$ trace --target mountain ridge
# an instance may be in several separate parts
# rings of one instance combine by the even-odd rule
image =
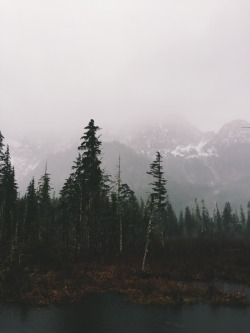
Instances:
[[[116,167],[119,155],[121,156],[123,181],[128,183],[138,196],[146,197],[149,190],[148,184],[150,180],[146,174],[157,150],[162,154],[164,162],[164,170],[168,181],[167,186],[170,198],[177,207],[182,209],[196,198],[202,198],[211,202],[211,208],[216,202],[231,201],[236,207],[240,204],[239,199],[243,200],[242,204],[246,203],[250,197],[246,182],[250,168],[250,153],[248,157],[250,149],[250,129],[244,128],[250,126],[248,122],[238,119],[224,125],[217,133],[202,131],[185,121],[168,124],[156,123],[138,130],[127,138],[122,138],[122,143],[114,140],[108,142],[103,139],[103,165],[107,172],[113,176],[117,173]],[[34,175],[36,182],[44,172],[46,163],[50,174],[52,186],[58,194],[66,178],[68,177],[77,154],[77,141],[59,145],[35,143],[24,143],[11,139],[9,143],[13,164],[16,170],[17,180],[21,194],[25,193],[28,184]],[[185,196],[182,200],[181,195]]]

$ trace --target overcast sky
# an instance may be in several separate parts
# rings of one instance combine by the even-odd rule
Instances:
[[[183,115],[192,123],[205,130],[216,130],[224,123],[236,118],[250,119],[250,0],[40,0],[0,0],[0,129],[6,136],[32,132],[47,135],[53,132],[60,134],[66,131],[75,132],[83,128],[92,117],[99,126],[108,128],[129,126],[142,117],[153,117],[160,122],[170,113]]]

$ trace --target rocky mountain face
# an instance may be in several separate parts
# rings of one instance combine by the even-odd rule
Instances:
[[[149,165],[153,160],[157,150],[163,155],[165,176],[167,180],[167,187],[170,199],[174,206],[179,209],[194,203],[195,198],[204,199],[211,211],[217,202],[222,207],[227,200],[237,209],[241,203],[244,207],[250,199],[250,128],[244,128],[250,126],[248,122],[241,120],[236,120],[223,126],[218,133],[201,131],[192,125],[184,121],[178,121],[151,125],[140,129],[133,135],[128,138],[122,138],[123,144],[117,141],[103,142],[103,165],[108,174],[115,175],[117,171],[118,157],[121,156],[122,178],[135,191],[137,195],[146,198],[150,189],[148,185],[150,178],[146,173],[149,169]],[[9,140],[10,150],[21,194],[25,193],[26,188],[33,175],[38,180],[44,172],[46,163],[51,177],[51,182],[57,194],[60,190],[65,180],[70,173],[72,164],[77,155],[77,142],[68,144],[59,145],[32,143],[23,143]]]
[[[133,149],[139,153],[147,156],[153,159],[156,149],[164,156],[164,165],[168,181],[168,187],[170,196],[177,207],[182,207],[196,198],[204,198],[209,204],[211,210],[214,206],[216,202],[223,205],[225,201],[231,201],[234,206],[245,205],[250,198],[250,132],[249,123],[243,120],[236,120],[223,126],[218,133],[200,131],[193,126],[185,122],[170,124],[167,126],[160,125],[152,127],[151,132],[148,127],[145,133],[144,130],[133,138],[128,143]],[[159,142],[158,149],[156,143]]]

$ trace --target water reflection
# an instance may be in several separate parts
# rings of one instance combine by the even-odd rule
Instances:
[[[163,333],[167,332],[204,333],[233,333],[237,332],[248,333],[250,325],[250,308],[233,307],[211,306],[202,304],[191,306],[176,307],[144,306],[136,304],[128,304],[121,296],[110,294],[102,295],[90,295],[80,304],[53,306],[40,308],[36,307],[26,307],[10,303],[4,303],[0,304],[0,333],[85,333],[104,333],[108,332],[131,333]]]

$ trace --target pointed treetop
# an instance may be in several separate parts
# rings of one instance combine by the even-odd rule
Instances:
[[[163,169],[162,162],[162,158],[161,154],[157,151],[156,155],[156,159],[150,164],[150,172],[146,172],[153,177],[154,181],[149,184],[152,185],[152,193],[150,194],[152,203],[158,211],[160,211],[164,209],[167,203],[167,191],[165,187],[166,181],[164,177],[164,172],[161,170]]]
[[[4,158],[3,157],[3,151],[2,151],[4,146],[3,141],[4,138],[0,130],[0,159]]]
[[[101,136],[96,136],[96,132],[100,130],[100,127],[94,125],[94,121],[95,120],[91,119],[88,125],[84,128],[86,131],[80,139],[83,140],[83,141],[79,147],[78,146],[78,150],[89,151],[90,155],[94,154],[95,155],[100,155],[101,153],[100,147],[101,145],[101,141],[99,141],[99,137]]]

